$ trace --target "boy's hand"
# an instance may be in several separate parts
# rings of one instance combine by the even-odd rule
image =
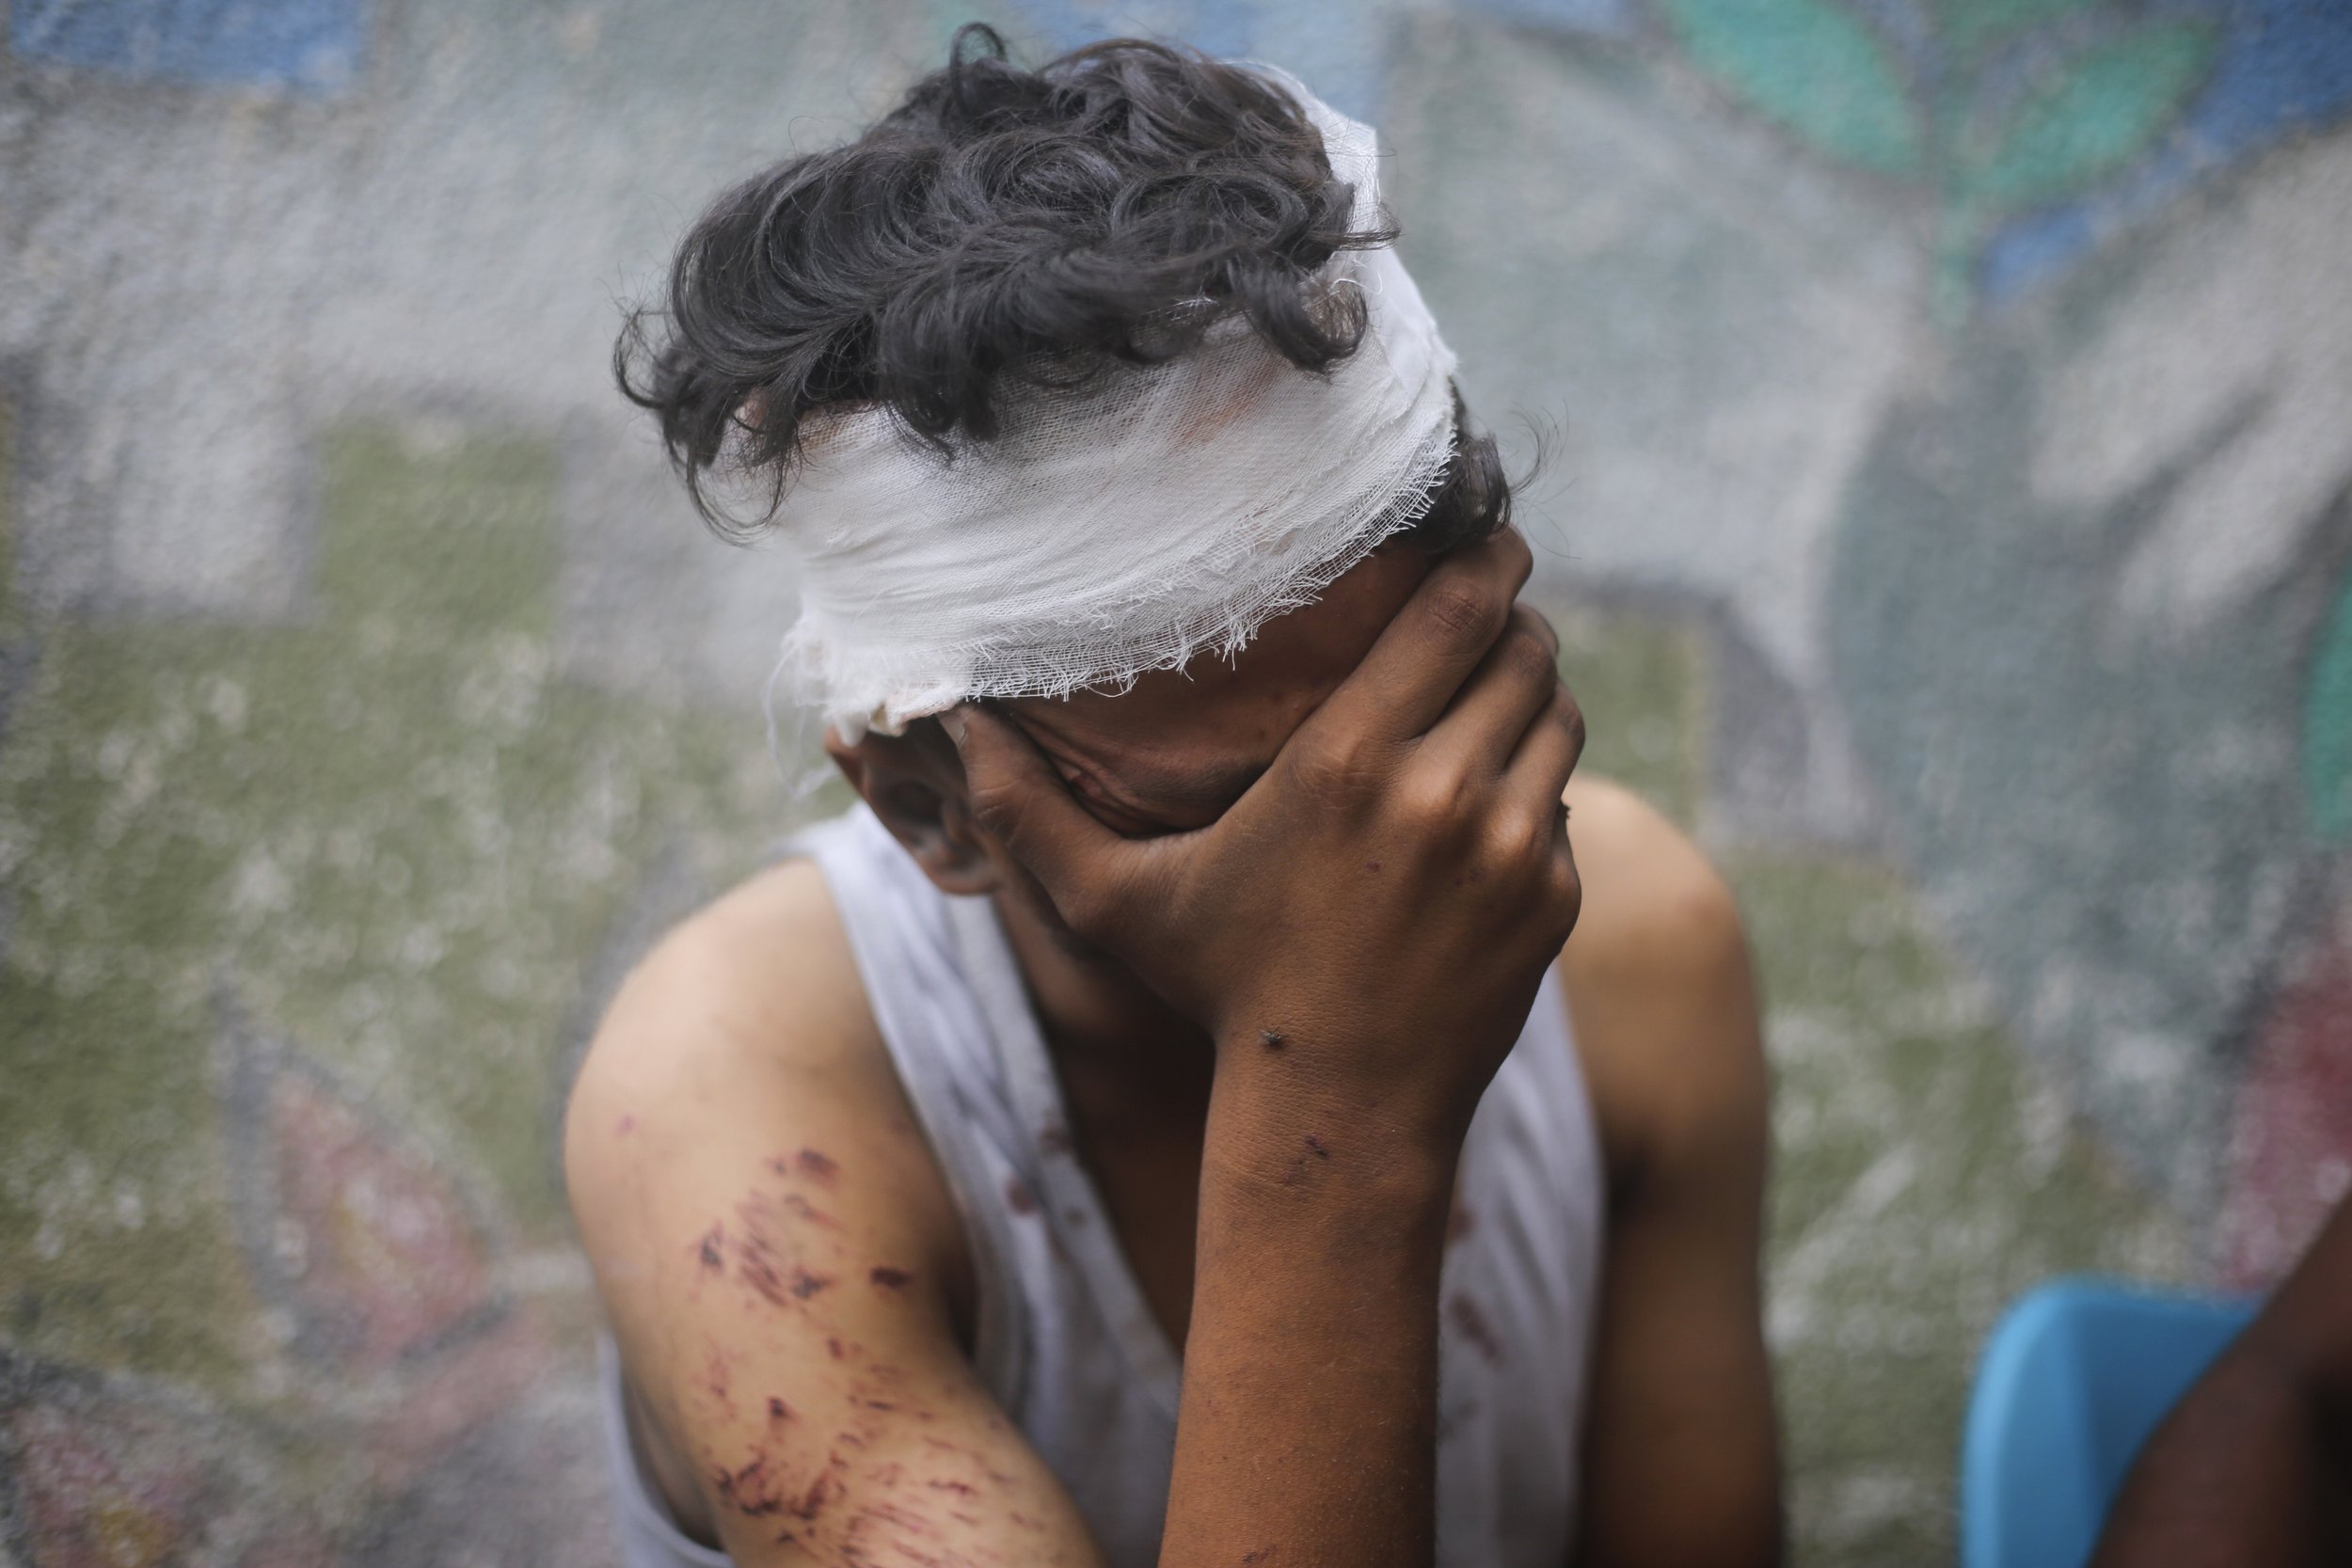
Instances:
[[[1483,1090],[1519,1034],[1543,974],[1573,927],[1581,899],[1560,797],[1583,745],[1582,717],[1555,673],[1556,640],[1541,618],[1513,603],[1532,563],[1523,539],[1507,531],[1441,562],[1400,610],[1359,667],[1294,734],[1266,771],[1217,822],[1200,831],[1152,839],[1124,839],[1089,815],[1029,740],[1004,718],[972,705],[946,717],[961,750],[977,815],[1032,872],[1073,930],[1116,956],[1216,1039],[1219,1082],[1279,1071],[1296,1092],[1336,1114],[1371,1113],[1400,1131],[1458,1141]]]

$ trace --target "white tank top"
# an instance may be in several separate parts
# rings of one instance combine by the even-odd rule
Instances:
[[[1055,1071],[992,902],[943,895],[863,805],[794,841],[825,874],[882,1036],[961,1215],[978,1282],[976,1366],[986,1386],[1067,1489],[1113,1568],[1147,1568],[1157,1560],[1176,1430],[1181,1364],[1126,1262],[1095,1186],[1073,1153]],[[1567,1560],[1575,1517],[1579,1440],[1599,1263],[1603,1183],[1593,1121],[1556,975],[1546,979],[1522,1036],[1482,1101],[1465,1146],[1442,1282],[1438,1470],[1438,1561],[1448,1568],[1555,1568]],[[718,1568],[729,1559],[681,1535],[633,1456],[625,1427],[619,1370],[607,1348],[603,1395],[627,1568]]]

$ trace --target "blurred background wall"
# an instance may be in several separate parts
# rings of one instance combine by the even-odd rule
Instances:
[[[2091,1267],[2251,1287],[2275,1275],[2352,1171],[2352,6],[2300,0],[1370,0],[1338,3],[838,0],[8,0],[0,74],[0,1564],[609,1562],[589,1375],[594,1307],[565,1225],[553,1144],[569,1069],[612,983],[662,923],[750,866],[789,814],[767,754],[758,695],[788,602],[772,560],[707,539],[608,384],[612,330],[707,195],[774,156],[847,135],[977,14],[1034,57],[1106,32],[1148,31],[1284,63],[1390,136],[1403,245],[1462,356],[1471,406],[1524,454],[1549,433],[1528,512],[1595,739],[1586,766],[1625,776],[1702,833],[1734,875],[1762,958],[1778,1087],[1770,1334],[1780,1363],[1801,1562],[1930,1562],[1948,1553],[1956,1433],[1976,1342],[2009,1295],[2049,1272]]]

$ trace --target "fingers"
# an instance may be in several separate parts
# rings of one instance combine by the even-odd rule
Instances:
[[[967,703],[942,716],[943,726],[959,747],[975,817],[1028,868],[1069,918],[1065,898],[1080,885],[1101,890],[1115,884],[1120,869],[1117,862],[1126,842],[1085,810],[1038,747],[1012,722],[982,706]]]
[[[1314,722],[1343,734],[1357,733],[1376,740],[1406,740],[1424,734],[1446,710],[1460,687],[1480,665],[1507,623],[1515,596],[1532,570],[1532,554],[1517,531],[1506,530],[1440,561],[1395,616],[1354,673],[1319,709]]]
[[[1581,713],[1569,690],[1555,680],[1546,707],[1518,738],[1500,791],[1512,809],[1546,818],[1556,816],[1564,790],[1584,749],[1585,728]]]
[[[1470,677],[1455,694],[1452,705],[1425,737],[1422,750],[1453,758],[1470,774],[1503,772],[1532,724],[1549,707],[1561,688],[1557,673],[1558,637],[1549,622],[1532,608],[1515,605],[1502,631]]]

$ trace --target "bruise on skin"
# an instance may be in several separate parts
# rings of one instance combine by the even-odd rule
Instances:
[[[756,1193],[736,1207],[740,1227],[733,1245],[738,1277],[753,1291],[774,1306],[784,1307],[803,1301],[834,1284],[832,1276],[814,1272],[795,1259],[788,1262],[775,1234],[776,1205]],[[702,1255],[707,1268],[717,1268],[726,1238],[716,1227],[705,1242]]]
[[[713,1348],[707,1354],[704,1383],[704,1389],[722,1409],[731,1416],[734,1408],[731,1397],[731,1370],[727,1357],[721,1350]]]
[[[714,1225],[699,1241],[696,1250],[700,1267],[706,1271],[716,1272],[723,1268],[723,1254],[724,1233],[721,1227]]]
[[[801,1174],[820,1184],[829,1187],[834,1184],[840,1169],[837,1163],[819,1150],[810,1148],[803,1148],[796,1154],[794,1162]]]
[[[837,1231],[844,1228],[839,1221],[827,1212],[818,1209],[800,1194],[787,1194],[782,1200],[782,1205],[788,1212],[819,1227]]]
[[[771,1395],[766,1402],[767,1414],[771,1422],[780,1422],[789,1419],[792,1415],[790,1408],[782,1398]]]
[[[637,1125],[637,1119],[633,1114],[624,1113],[617,1120],[614,1131],[616,1135],[626,1135],[633,1132]]]
[[[1311,1160],[1327,1161],[1331,1158],[1328,1148],[1314,1135],[1306,1135],[1302,1145],[1306,1152],[1291,1157],[1281,1180],[1283,1185],[1297,1185],[1307,1180],[1311,1167]]]
[[[1491,1364],[1501,1365],[1504,1357],[1501,1342],[1478,1304],[1467,1294],[1456,1294],[1448,1301],[1448,1316],[1466,1339]]]
[[[1039,1209],[1038,1199],[1028,1185],[1015,1175],[1007,1179],[1005,1189],[1006,1201],[1014,1213],[1022,1215],[1035,1214]]]
[[[783,1278],[764,1252],[746,1248],[739,1263],[739,1275],[755,1292],[774,1305],[781,1307],[789,1305],[788,1293]]]
[[[909,1271],[892,1266],[876,1266],[869,1271],[869,1279],[875,1286],[894,1291],[902,1290],[912,1282],[913,1275]]]
[[[804,1493],[798,1498],[787,1504],[787,1511],[795,1517],[804,1522],[813,1521],[838,1490],[833,1472],[834,1460],[830,1456],[827,1467],[820,1470]]]
[[[767,1455],[761,1454],[754,1457],[750,1463],[733,1472],[720,1466],[714,1478],[714,1491],[723,1503],[739,1513],[755,1517],[771,1515],[786,1512],[790,1506],[789,1499],[767,1471]]]

